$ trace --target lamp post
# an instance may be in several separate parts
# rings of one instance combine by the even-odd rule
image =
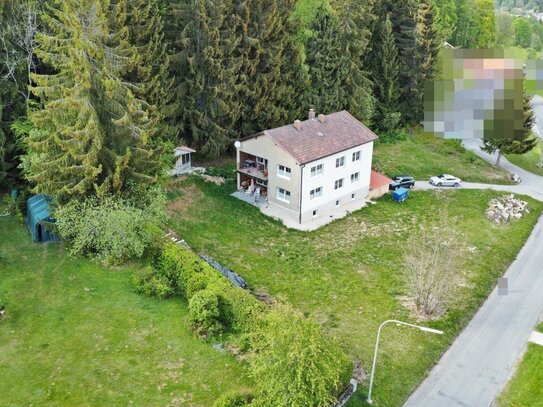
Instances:
[[[437,334],[443,334],[443,331],[427,327],[420,326],[400,321],[396,320],[386,320],[379,326],[376,342],[373,361],[372,365],[372,369],[370,379],[369,391],[367,401],[369,404],[373,404],[373,400],[371,399],[371,395],[374,376],[376,364],[376,360],[378,351],[379,342],[381,330],[385,324],[390,323],[395,323],[399,325],[403,325],[411,327],[416,328],[422,331]]]

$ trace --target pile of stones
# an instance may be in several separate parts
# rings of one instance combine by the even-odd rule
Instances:
[[[508,223],[512,220],[521,218],[523,214],[529,212],[528,207],[528,203],[517,198],[513,194],[501,197],[490,200],[486,213],[487,217],[499,224]]]

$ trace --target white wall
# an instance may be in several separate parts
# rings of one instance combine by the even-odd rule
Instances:
[[[303,222],[313,219],[313,210],[317,209],[318,214],[317,217],[330,215],[336,207],[336,201],[340,199],[340,206],[354,202],[351,198],[352,194],[355,193],[355,201],[366,199],[369,189],[371,171],[373,147],[373,142],[356,147],[307,164],[303,171],[302,194],[302,218]],[[319,164],[324,164],[324,173],[311,178],[311,167]],[[323,191],[321,197],[310,200],[310,191],[318,187],[322,187]],[[336,169],[336,158],[345,156],[345,165]],[[337,190],[334,189],[335,180],[343,178],[343,187]],[[359,161],[352,162],[352,153],[360,150],[361,156]],[[360,172],[359,182],[351,183],[351,174]]]

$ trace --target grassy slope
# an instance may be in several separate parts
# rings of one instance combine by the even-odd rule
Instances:
[[[498,405],[501,407],[538,407],[543,405],[543,346],[530,343],[521,363],[518,367],[515,375],[504,390],[498,399]],[[538,332],[543,332],[543,323],[538,326]]]
[[[451,173],[465,181],[504,184],[510,183],[507,172],[490,164],[462,148],[455,148],[442,139],[429,134],[417,134],[404,141],[400,141],[394,144],[375,143],[373,167],[377,170],[381,171],[390,177],[401,174],[409,174],[420,180],[427,180],[430,176],[442,173]]]
[[[537,146],[534,149],[527,153],[522,155],[506,155],[507,160],[516,165],[528,171],[538,175],[543,175],[543,167],[537,167],[536,165],[542,153],[543,149],[543,142],[539,142]]]
[[[8,264],[0,264],[0,302],[8,308],[9,319],[0,323],[0,405],[127,405],[133,400],[134,405],[209,406],[216,397],[231,388],[242,388],[249,383],[239,363],[231,357],[220,353],[198,339],[188,329],[186,304],[179,300],[157,301],[134,293],[129,269],[107,270],[94,263],[78,259],[67,259],[61,246],[32,244],[24,228],[11,218],[0,218],[0,255],[8,260]]]
[[[404,205],[395,204],[386,198],[371,206],[311,233],[304,233],[285,229],[282,225],[262,215],[257,209],[229,196],[232,185],[217,186],[192,179],[178,184],[176,191],[183,190],[185,195],[169,203],[174,218],[173,227],[198,250],[209,254],[245,277],[251,286],[264,289],[274,296],[284,296],[296,306],[315,317],[340,338],[351,356],[362,361],[365,371],[369,370],[377,326],[384,320],[390,318],[411,319],[409,313],[400,303],[398,297],[407,294],[402,272],[403,241],[420,221],[432,217],[442,209],[451,216],[454,223],[466,236],[467,243],[478,249],[468,255],[465,266],[471,285],[461,291],[462,301],[444,320],[429,324],[446,330],[444,337],[391,326],[384,331],[375,384],[375,398],[380,406],[398,406],[421,380],[493,287],[496,278],[502,274],[513,259],[532,229],[543,205],[529,200],[534,210],[528,217],[517,223],[506,226],[493,225],[483,215],[488,200],[496,194],[489,191],[452,190],[437,192],[415,192]],[[364,393],[362,389],[353,405],[362,405]]]

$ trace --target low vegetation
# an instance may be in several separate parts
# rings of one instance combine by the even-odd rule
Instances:
[[[218,185],[193,177],[172,181],[169,205],[173,228],[198,251],[210,255],[245,278],[251,287],[274,297],[283,297],[296,308],[320,322],[326,330],[338,337],[352,359],[361,361],[364,372],[369,372],[377,328],[382,321],[393,318],[416,322],[417,317],[410,306],[413,297],[407,285],[404,260],[408,249],[406,242],[423,225],[441,226],[438,214],[444,211],[456,231],[461,234],[466,251],[460,267],[465,279],[457,294],[458,299],[438,321],[424,321],[428,325],[446,331],[443,336],[425,334],[418,331],[391,327],[383,332],[374,388],[375,400],[382,406],[398,406],[424,377],[428,371],[481,304],[524,243],[543,208],[543,204],[524,196],[531,210],[522,219],[507,225],[497,225],[486,218],[485,211],[490,200],[500,194],[490,191],[458,190],[415,192],[401,205],[393,203],[387,196],[371,206],[313,232],[305,233],[287,229],[278,222],[262,215],[258,209],[229,196],[235,187],[231,181]],[[362,387],[350,406],[364,405],[364,391]]]
[[[190,328],[188,305],[181,297],[160,301],[137,294],[131,281],[132,275],[140,266],[136,264],[114,269],[80,258],[69,258],[62,244],[33,245],[26,229],[12,217],[0,217],[0,252],[5,261],[0,266],[0,306],[6,306],[5,318],[0,324],[0,405],[131,405],[210,406],[220,395],[229,391],[247,392],[254,385],[240,362],[228,353],[217,350],[194,335]]]
[[[457,140],[447,140],[438,138],[431,134],[423,134],[418,132],[411,136],[402,134],[397,138],[393,138],[387,142],[379,142],[375,144],[373,165],[375,169],[391,177],[396,175],[405,174],[412,175],[418,180],[426,180],[431,176],[443,173],[449,173],[469,182],[481,182],[499,184],[506,184],[510,183],[507,172],[488,163],[471,152],[464,149]]]
[[[543,383],[543,346],[535,344],[529,343],[527,351],[517,369],[516,373],[502,393],[499,397],[497,405],[500,407],[536,407],[540,406],[543,399],[543,386],[540,384]],[[538,332],[543,332],[543,324],[539,324]]]
[[[525,154],[521,155],[506,155],[507,160],[513,164],[518,166],[534,174],[543,176],[543,161],[542,157],[543,153],[543,142],[540,141],[533,150]]]

